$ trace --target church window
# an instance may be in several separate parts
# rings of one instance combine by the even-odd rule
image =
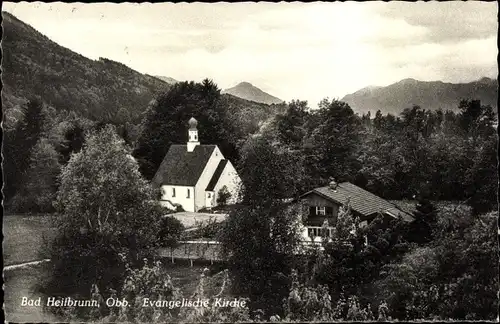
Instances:
[[[196,142],[197,138],[197,135],[194,135],[194,139]]]
[[[187,189],[187,198],[190,198],[190,189]]]
[[[175,188],[172,188],[172,197],[175,197],[176,193],[175,192]]]

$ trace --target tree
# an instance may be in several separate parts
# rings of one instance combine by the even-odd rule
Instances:
[[[228,190],[227,186],[224,185],[219,191],[217,197],[217,204],[221,206],[225,206],[228,202],[231,197],[231,194]]]
[[[22,182],[21,186],[13,200],[13,209],[19,212],[26,212],[33,213],[40,212],[45,213],[54,211],[53,202],[55,199],[58,185],[57,181],[61,168],[58,159],[58,155],[55,149],[45,138],[41,138],[33,148],[30,159],[31,163]]]
[[[329,101],[326,99],[320,103],[320,109],[317,116],[319,124],[312,131],[309,135],[311,147],[310,150],[311,154],[308,158],[311,164],[316,164],[316,170],[307,170],[308,174],[314,178],[320,179],[321,182],[325,182],[329,177],[333,177],[342,181],[354,181],[352,175],[357,173],[360,167],[355,157],[355,152],[359,143],[359,133],[361,129],[361,120],[346,103],[335,100]]]
[[[383,265],[395,260],[408,250],[404,237],[406,233],[405,226],[401,220],[386,220],[380,215],[365,227],[360,227],[359,219],[353,215],[348,203],[340,209],[337,221],[335,225],[335,233],[331,239],[323,241],[324,253],[318,260],[314,276],[316,282],[327,286],[334,303],[344,296],[359,296],[361,304],[366,305],[372,301],[373,291],[370,286],[377,276]]]
[[[299,233],[300,207],[284,203],[286,199],[295,197],[299,191],[297,179],[301,177],[301,162],[286,148],[277,143],[273,145],[268,138],[261,135],[250,138],[242,149],[242,156],[239,166],[243,187],[240,193],[243,206],[232,211],[229,215],[220,234],[222,251],[229,268],[232,280],[232,292],[251,299],[249,306],[253,312],[261,308],[266,316],[278,314],[283,315],[282,300],[288,292],[289,275],[296,259],[293,254],[299,243]]]
[[[55,205],[60,216],[57,223],[58,233],[51,247],[53,266],[52,279],[48,287],[52,290],[88,296],[92,284],[96,284],[101,292],[106,292],[110,288],[119,291],[123,282],[126,264],[133,268],[141,264],[144,257],[153,257],[156,252],[158,228],[163,211],[161,207],[153,202],[155,197],[153,189],[140,175],[137,164],[131,156],[112,126],[105,126],[99,131],[90,132],[82,150],[72,156],[69,162],[62,170],[61,181]]]
[[[473,209],[475,215],[498,209],[498,159],[497,150],[498,146],[496,136],[493,135],[488,138],[475,149],[476,153],[471,166],[465,174],[464,179],[466,189],[464,190],[468,197],[468,203]]]
[[[279,143],[273,143],[267,138],[263,136],[256,136],[248,139],[241,151],[241,159],[239,163],[238,170],[244,186],[240,192],[243,203],[258,204],[265,204],[277,200],[292,198],[297,196],[301,192],[300,187],[303,174],[302,157],[294,153]]]
[[[231,292],[239,296],[250,298],[249,307],[251,311],[262,310],[265,316],[278,315],[283,317],[283,306],[282,301],[288,293],[290,285],[290,276],[292,269],[297,267],[297,259],[294,253],[297,249],[300,240],[298,228],[299,208],[275,202],[262,205],[245,206],[231,212],[228,217],[220,234],[219,240],[221,244],[223,255],[231,275]]]
[[[23,109],[23,118],[18,123],[14,131],[6,132],[3,151],[4,163],[4,177],[5,181],[4,194],[8,203],[13,197],[25,178],[25,174],[30,164],[30,157],[32,149],[40,138],[44,118],[42,100],[35,98],[30,100]]]
[[[288,108],[285,114],[276,116],[276,125],[280,142],[288,146],[293,149],[299,149],[302,147],[302,143],[306,133],[304,126],[308,113],[307,101],[292,100],[288,105]]]
[[[435,207],[427,197],[421,196],[419,200],[414,213],[415,220],[411,223],[409,235],[409,240],[416,243],[420,244],[424,244],[428,243],[432,241],[433,235],[432,231],[436,224],[437,220],[437,211]]]
[[[393,313],[394,317],[401,320],[431,319],[444,320],[492,320],[497,317],[498,307],[498,295],[497,220],[498,214],[494,213],[473,219],[470,214],[465,211],[455,209],[449,224],[445,222],[439,224],[441,234],[425,247],[419,247],[410,251],[400,260],[395,260],[386,266],[381,273],[381,278],[374,283],[374,290],[378,292],[378,300],[386,300]]]
[[[212,80],[205,80],[201,83],[187,82],[177,83],[171,87],[169,91],[159,96],[145,115],[141,127],[141,131],[133,154],[139,161],[141,173],[148,179],[152,178],[171,145],[187,142],[187,122],[192,116],[198,120],[199,132],[199,137],[202,143],[217,144],[226,158],[233,160],[237,160],[236,140],[231,136],[235,133],[226,115],[226,108],[220,98],[220,90]]]
[[[76,153],[80,151],[84,143],[84,130],[83,126],[78,123],[74,123],[70,128],[65,131],[64,136],[64,142],[61,143],[59,147],[59,152],[61,155],[61,163],[66,164],[68,163],[72,153]]]

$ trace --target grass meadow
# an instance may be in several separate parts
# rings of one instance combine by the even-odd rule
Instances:
[[[47,215],[26,216],[22,215],[8,215],[3,218],[4,231],[3,229],[4,239],[3,245],[4,253],[4,265],[9,266],[43,259],[47,256],[43,252],[44,248],[56,233],[53,216]],[[38,287],[50,274],[50,262],[37,265],[24,267],[4,271],[4,278],[5,284],[4,288],[5,296],[4,301],[5,317],[7,322],[63,322],[64,320],[43,311],[41,307],[21,306],[22,297],[35,298],[42,297],[42,301],[47,299],[38,291]],[[205,267],[211,266],[197,261],[191,268],[189,260],[176,260],[173,265],[168,258],[164,263],[168,271],[174,286],[180,288],[184,297],[190,297],[195,291],[198,285],[201,273]],[[209,293],[215,293],[219,288],[221,281],[218,275],[216,279],[209,289]]]

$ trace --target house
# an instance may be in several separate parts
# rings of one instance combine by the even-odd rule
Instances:
[[[388,219],[401,217],[402,221],[412,222],[414,219],[410,211],[403,209],[397,205],[373,194],[349,182],[337,183],[333,181],[327,186],[316,188],[300,196],[300,200],[302,204],[306,209],[303,216],[303,221],[304,229],[303,236],[307,238],[315,240],[321,236],[322,227],[326,220],[331,227],[335,224],[337,219],[340,207],[349,201],[352,213],[354,217],[359,217],[361,227],[366,225],[379,215],[382,215]]]
[[[160,203],[164,206],[181,205],[184,210],[194,212],[204,208],[211,208],[217,206],[217,199],[221,190],[230,192],[230,197],[227,203],[231,204],[237,201],[241,181],[240,177],[231,162],[224,157],[217,145],[208,145],[200,144],[196,119],[192,118],[189,120],[188,139],[187,145],[171,145],[152,181],[155,186],[161,188]]]

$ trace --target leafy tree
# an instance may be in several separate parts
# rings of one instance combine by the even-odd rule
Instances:
[[[315,129],[309,135],[311,146],[309,158],[312,164],[316,164],[316,170],[308,170],[309,175],[324,182],[330,177],[333,177],[340,180],[353,180],[352,174],[356,174],[360,167],[353,154],[356,150],[359,143],[359,133],[361,129],[361,120],[346,103],[335,100],[329,101],[326,99],[320,103],[320,108],[318,114],[319,123]]]
[[[474,142],[480,136],[490,136],[494,134],[493,125],[495,121],[495,114],[491,106],[482,106],[480,100],[462,100],[459,105],[460,112],[458,118],[459,124],[464,134],[471,137]]]
[[[231,197],[231,193],[228,191],[227,186],[224,185],[219,191],[217,197],[217,204],[221,206],[225,206],[228,202]]]
[[[464,190],[468,196],[468,204],[472,207],[475,214],[484,213],[498,208],[498,159],[497,150],[498,146],[496,136],[491,136],[476,148],[476,154],[472,166],[467,171],[464,178],[466,189]]]
[[[60,215],[57,226],[58,234],[52,245],[51,256],[53,263],[52,279],[47,287],[54,292],[78,293],[88,297],[92,283],[96,285],[102,293],[111,288],[119,291],[125,277],[126,260],[132,268],[140,265],[144,257],[155,255],[159,224],[163,211],[157,204],[153,203],[154,193],[149,184],[141,178],[137,164],[130,155],[122,140],[117,136],[112,126],[106,126],[99,131],[90,132],[82,150],[72,156],[68,164],[63,168],[56,203],[57,210]]]
[[[386,300],[395,318],[402,320],[429,319],[453,320],[491,320],[497,317],[498,270],[497,263],[497,227],[496,223],[497,213],[486,215],[473,219],[470,214],[463,210],[456,210],[451,216],[451,222],[438,223],[441,229],[436,231],[441,233],[429,245],[409,251],[403,258],[385,266],[380,279],[374,284],[374,288],[378,293],[378,298]]]
[[[160,242],[162,246],[171,247],[175,247],[181,236],[184,230],[183,224],[177,219],[172,216],[168,217],[163,217],[161,222],[160,229],[158,236]]]
[[[187,82],[176,83],[170,90],[159,97],[145,115],[142,124],[138,142],[133,155],[139,160],[141,173],[149,180],[153,177],[170,146],[176,144],[187,142],[187,122],[192,116],[198,120],[199,137],[203,143],[217,144],[227,159],[237,160],[235,139],[231,137],[235,133],[225,114],[226,110],[220,98],[220,90],[212,80],[205,80],[201,83]]]
[[[280,142],[294,149],[299,149],[302,147],[302,143],[306,133],[304,126],[308,113],[307,101],[292,100],[288,105],[288,108],[285,114],[276,116],[276,125]]]
[[[298,223],[299,215],[299,209],[290,207],[279,203],[274,203],[261,206],[257,205],[246,206],[235,210],[230,213],[219,238],[222,248],[222,253],[231,275],[231,291],[236,295],[249,298],[249,306],[251,311],[262,310],[265,316],[277,315],[283,316],[282,302],[289,290],[291,270],[296,267],[296,256],[292,253],[297,250],[299,239]]]
[[[381,216],[375,219],[367,227],[360,227],[359,219],[353,216],[348,204],[341,208],[335,228],[335,233],[331,239],[323,242],[324,248],[324,255],[318,259],[315,275],[315,280],[320,284],[328,286],[333,301],[339,300],[343,296],[360,296],[360,302],[366,305],[372,297],[373,292],[369,286],[376,278],[382,266],[398,258],[410,248],[406,243],[404,238],[406,231],[404,223],[400,220],[386,220]]]
[[[66,164],[68,163],[72,153],[76,153],[80,151],[84,143],[84,129],[82,125],[78,124],[73,124],[64,134],[64,142],[61,143],[59,147],[59,152],[61,155],[61,163]]]
[[[32,149],[36,144],[40,137],[44,118],[42,100],[35,98],[29,101],[23,109],[23,113],[24,117],[19,121],[14,131],[11,131],[6,133],[3,151],[4,161],[4,174],[5,180],[4,193],[6,200],[10,200],[15,194],[18,188],[22,185],[22,181],[25,177],[26,172],[30,164],[30,157]]]
[[[300,239],[299,234],[300,206],[289,205],[283,201],[297,194],[297,180],[300,176],[301,163],[285,147],[275,146],[265,136],[256,136],[248,140],[242,150],[242,158],[240,162],[240,175],[244,187],[240,192],[243,206],[232,211],[229,215],[220,234],[222,253],[227,263],[231,275],[232,293],[251,299],[249,306],[251,311],[263,310],[264,316],[283,315],[282,302],[289,289],[291,269],[295,267],[296,256],[292,253],[297,249]]]
[[[242,148],[240,161],[238,167],[243,186],[240,192],[242,199],[245,203],[260,203],[264,204],[271,201],[296,197],[300,192],[301,179],[303,178],[303,167],[301,158],[279,143],[272,143],[267,137],[261,136],[256,136],[249,139]]]
[[[13,209],[19,212],[27,212],[32,213],[41,212],[45,213],[54,211],[53,202],[56,196],[57,188],[57,181],[61,168],[58,159],[58,155],[53,146],[49,143],[47,139],[43,138],[38,141],[33,150],[30,158],[31,162],[30,166],[16,195],[13,202]]]
[[[432,239],[432,231],[436,224],[437,220],[437,211],[434,205],[430,202],[428,198],[421,198],[416,206],[416,210],[414,214],[415,218],[411,225],[409,235],[409,240],[421,244],[429,243]]]

